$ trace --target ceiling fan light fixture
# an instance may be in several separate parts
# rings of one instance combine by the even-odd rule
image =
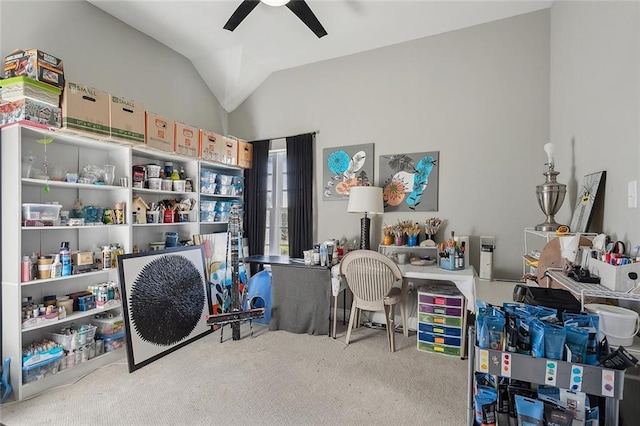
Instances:
[[[270,6],[277,7],[282,6],[288,3],[291,0],[260,0],[261,2]]]

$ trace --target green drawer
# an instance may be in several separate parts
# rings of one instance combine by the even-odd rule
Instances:
[[[460,327],[462,324],[462,319],[459,317],[449,317],[445,316],[420,313],[419,316],[419,322],[422,322],[432,324]]]
[[[461,356],[461,347],[455,347],[440,345],[422,341],[418,341],[417,349],[420,351],[429,352],[439,353],[447,355],[457,356]]]

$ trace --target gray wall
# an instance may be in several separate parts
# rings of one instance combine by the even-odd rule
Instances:
[[[446,220],[446,229],[439,232],[438,238],[442,240],[453,230],[457,235],[471,235],[471,262],[477,269],[479,257],[479,236],[495,235],[497,248],[494,254],[495,276],[501,278],[519,278],[522,272],[523,230],[545,220],[535,198],[535,186],[543,181],[545,155],[542,147],[549,139],[549,10],[537,12],[384,48],[275,73],[229,117],[230,133],[252,140],[283,136],[318,130],[315,163],[316,182],[322,182],[322,148],[375,142],[375,180],[378,184],[378,155],[432,151],[440,151],[439,211],[435,212],[388,213],[372,222],[372,244],[380,241],[380,225],[406,219],[421,222],[435,215]],[[346,213],[347,201],[322,201],[322,194],[316,190],[317,240],[358,237],[360,215]]]
[[[66,79],[88,85],[143,103],[147,109],[169,118],[227,135],[227,113],[212,94],[189,60],[162,44],[121,22],[85,1],[4,1],[0,2],[0,53],[3,57],[16,48],[38,48],[63,60]]]
[[[557,169],[563,182],[569,184],[567,198],[559,216],[568,221],[576,199],[577,186],[581,184],[584,175],[603,170],[607,171],[603,215],[596,218],[601,226],[600,230],[625,242],[627,246],[640,244],[640,217],[638,209],[628,209],[627,204],[627,182],[640,179],[640,89],[639,85],[640,67],[640,8],[638,2],[579,2],[557,1],[552,5],[551,22],[551,74],[550,137],[558,146]]]

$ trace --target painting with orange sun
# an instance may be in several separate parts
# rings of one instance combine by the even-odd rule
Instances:
[[[396,211],[400,212],[411,211],[438,211],[438,189],[439,151],[429,152],[406,154],[380,155],[379,159],[380,185],[383,189],[383,196],[385,212]]]

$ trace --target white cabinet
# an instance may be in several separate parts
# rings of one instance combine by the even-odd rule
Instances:
[[[88,324],[92,316],[105,310],[120,311],[120,303],[110,304],[106,307],[74,312],[63,319],[41,322],[23,329],[21,304],[24,298],[31,297],[34,302],[43,300],[44,296],[60,296],[83,290],[106,281],[119,281],[117,268],[93,271],[75,275],[21,282],[21,260],[24,255],[58,253],[62,241],[69,242],[71,251],[90,251],[98,254],[100,247],[112,243],[119,243],[126,253],[130,253],[135,245],[141,250],[148,250],[151,242],[164,241],[165,231],[178,231],[180,240],[190,240],[196,234],[226,231],[226,221],[201,222],[198,209],[201,200],[222,200],[242,203],[243,186],[231,194],[200,194],[200,178],[201,170],[209,170],[236,177],[236,181],[242,181],[243,169],[149,149],[142,146],[134,146],[17,125],[10,125],[0,130],[1,165],[2,239],[2,358],[12,357],[10,376],[15,399],[22,400],[50,388],[72,382],[88,372],[126,356],[122,349],[107,353],[37,381],[25,384],[22,380],[22,347],[45,338],[48,334],[71,324]],[[56,202],[72,215],[75,202],[80,199],[84,206],[100,206],[114,208],[116,203],[125,204],[124,224],[69,226],[22,226],[22,203],[42,204]],[[132,165],[154,163],[163,165],[165,161],[172,161],[177,167],[184,166],[185,174],[193,180],[193,190],[188,192],[153,190],[132,187]],[[132,212],[132,198],[138,194],[148,202],[159,202],[164,199],[192,199],[196,209],[188,218],[188,222],[134,224]],[[109,164],[116,166],[114,185],[101,185],[41,179],[45,175],[59,179],[67,172],[78,172],[88,164],[100,167]],[[128,183],[120,187],[120,178],[128,178]],[[47,144],[41,143],[52,136],[54,140]]]

